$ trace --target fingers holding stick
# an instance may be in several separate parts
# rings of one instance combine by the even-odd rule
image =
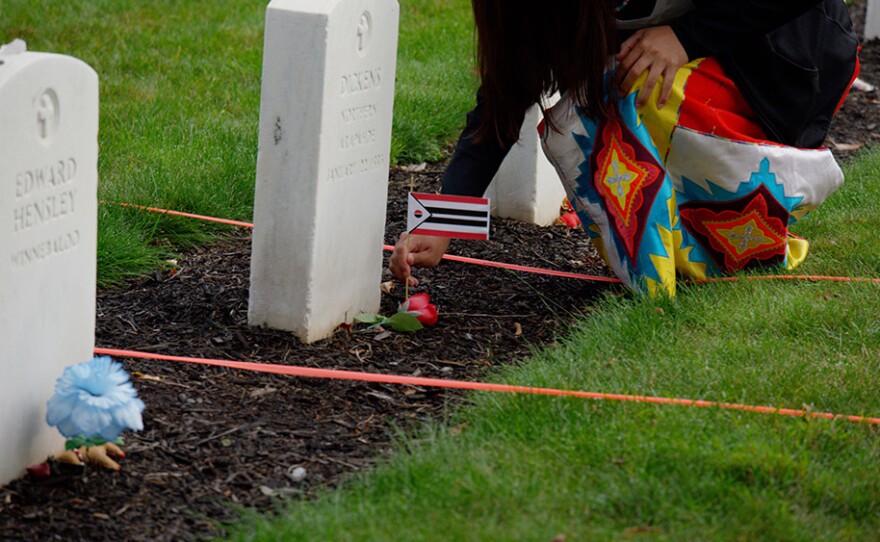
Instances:
[[[405,281],[410,286],[417,286],[419,282],[412,274],[412,267],[433,267],[437,265],[446,251],[450,242],[450,238],[416,235],[411,235],[403,232],[396,243],[389,262],[389,268],[397,280]]]

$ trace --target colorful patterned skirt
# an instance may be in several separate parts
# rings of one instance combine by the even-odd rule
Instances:
[[[788,228],[829,197],[843,182],[842,172],[828,149],[802,149],[769,142],[755,115],[717,61],[711,58],[694,61],[679,70],[670,99],[662,110],[655,107],[659,84],[647,105],[636,109],[635,98],[645,79],[644,75],[627,97],[613,97],[613,118],[598,123],[566,96],[546,112],[556,129],[542,128],[543,149],[564,183],[568,198],[598,250],[617,276],[633,289],[674,296],[677,274],[697,280],[764,266],[795,267],[806,258],[808,242],[790,233]]]

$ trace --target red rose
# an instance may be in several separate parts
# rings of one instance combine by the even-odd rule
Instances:
[[[48,462],[43,462],[43,463],[27,467],[27,472],[36,478],[47,478],[51,476],[51,468]]]
[[[569,212],[560,216],[560,220],[563,224],[572,229],[580,227],[581,222],[579,218],[575,212]]]
[[[421,292],[410,297],[401,304],[400,311],[406,312],[416,317],[421,324],[429,326],[434,325],[438,319],[438,312],[436,306],[430,303],[429,295],[425,292]]]

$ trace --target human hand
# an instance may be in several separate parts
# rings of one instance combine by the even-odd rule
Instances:
[[[437,265],[446,251],[450,243],[451,238],[416,235],[410,235],[406,233],[402,233],[390,258],[389,267],[394,277],[401,281],[408,280],[410,286],[417,286],[419,281],[412,275],[412,267],[432,267]]]
[[[658,26],[639,30],[623,43],[620,51],[615,57],[619,64],[615,82],[621,95],[628,93],[641,75],[647,71],[647,79],[636,100],[636,107],[644,106],[653,92],[658,80],[662,75],[663,81],[656,107],[663,109],[670,96],[677,70],[689,61],[687,53],[670,26]]]

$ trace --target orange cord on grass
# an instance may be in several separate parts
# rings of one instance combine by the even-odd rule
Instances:
[[[598,282],[613,283],[621,283],[620,279],[612,277],[595,276],[566,272],[549,270],[513,264],[509,264],[459,256],[444,254],[442,259],[450,261],[501,268],[517,271]],[[118,203],[102,201],[101,203],[119,206],[173,216],[177,216],[230,225],[254,229],[253,223],[225,219],[146,206],[124,203]],[[383,251],[393,252],[394,245],[383,245]]]
[[[621,280],[614,277],[597,276],[551,270],[466,257],[444,254],[441,259],[449,261],[506,269],[516,271],[595,282],[620,284]],[[880,284],[880,278],[848,277],[809,275],[756,275],[740,277],[716,277],[698,280],[696,279],[684,281],[686,283],[698,283],[733,282],[741,280],[773,280],[796,281],[827,282],[862,283]],[[185,217],[224,224],[250,228],[254,227],[253,223],[237,221],[157,208],[124,203],[115,203],[102,201],[101,203],[115,205],[168,215]],[[394,251],[393,245],[383,245],[383,251]]]
[[[119,202],[118,203],[102,201],[99,203],[114,205],[162,214],[177,216],[230,225],[248,228],[253,228],[255,224],[246,222],[232,220],[212,217],[201,215],[157,208]]]
[[[328,379],[401,385],[507,393],[580,398],[585,399],[709,408],[815,419],[839,419],[851,422],[880,426],[880,418],[837,414],[800,409],[793,409],[687,399],[591,392],[453,380],[314,368],[288,365],[183,357],[107,348],[95,348],[94,354],[115,357],[191,363],[242,370],[309,378]]]
[[[712,408],[818,419],[841,419],[857,423],[880,425],[880,418],[836,414],[804,410],[685,399],[575,391],[497,384],[354,372],[269,364],[192,358],[145,353],[133,351],[102,348],[95,348],[95,354],[122,357],[184,362],[302,377],[331,379],[482,391],[573,397],[586,399],[619,401]],[[620,283],[620,279],[549,270],[444,254],[443,259],[464,263],[560,277],[609,283]],[[694,282],[700,283],[737,281],[743,278],[750,280],[790,280],[856,282],[880,284],[880,279],[823,276],[789,275],[732,277],[711,278]],[[123,203],[117,205],[158,213],[184,217],[249,228],[254,228],[252,223],[216,218],[207,216]],[[393,251],[394,247],[390,245],[383,245],[384,251]]]

